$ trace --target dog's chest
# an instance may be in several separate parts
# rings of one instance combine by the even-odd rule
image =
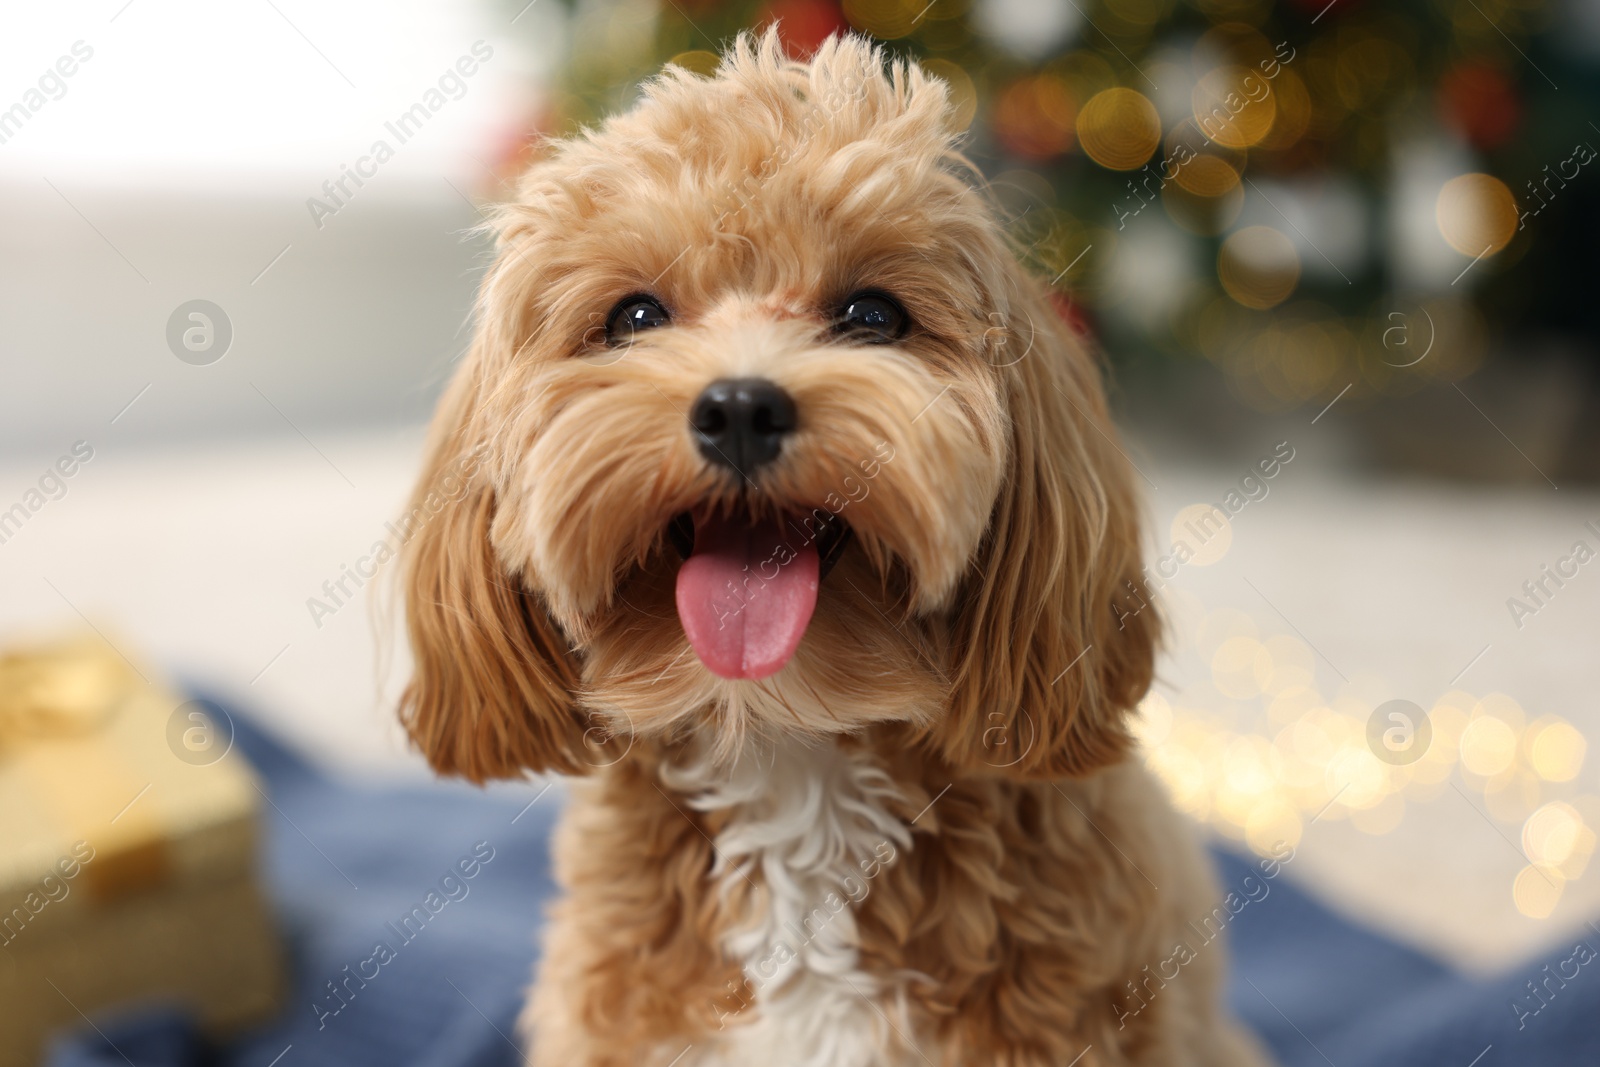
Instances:
[[[895,1004],[900,1000],[895,983],[864,971],[859,957],[855,909],[881,886],[874,881],[910,847],[909,829],[893,810],[900,792],[867,753],[826,742],[814,745],[786,742],[743,755],[733,767],[705,762],[665,772],[666,783],[688,795],[699,810],[724,812],[727,820],[715,840],[718,881],[747,880],[756,891],[732,897],[750,902],[745,914],[736,915],[722,947],[743,965],[735,1009],[725,1014],[709,1040],[683,1054],[682,1067],[759,1063],[779,1067],[850,1067],[899,1062],[893,1050],[910,1033]]]

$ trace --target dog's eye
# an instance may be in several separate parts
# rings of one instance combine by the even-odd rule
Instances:
[[[835,321],[835,331],[853,340],[869,343],[888,343],[901,337],[905,333],[908,317],[899,303],[887,295],[877,291],[862,291],[847,298],[841,306]]]
[[[606,340],[608,344],[619,345],[629,343],[637,332],[665,325],[670,321],[670,315],[658,300],[647,295],[636,294],[624,298],[616,304],[608,316],[606,324]]]

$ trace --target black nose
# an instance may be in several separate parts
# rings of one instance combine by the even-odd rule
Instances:
[[[797,415],[794,401],[783,389],[765,378],[719,379],[705,388],[691,408],[690,417],[701,453],[710,461],[746,476],[779,455],[783,438],[797,427]]]

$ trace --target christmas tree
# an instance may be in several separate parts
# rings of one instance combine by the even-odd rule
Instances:
[[[626,105],[640,82],[669,62],[708,75],[734,33],[775,23],[790,53],[803,57],[831,33],[867,33],[948,83],[967,154],[986,172],[1020,250],[1058,287],[1063,313],[1128,368],[1159,369],[1203,358],[1221,368],[1235,397],[1261,412],[1323,405],[1337,393],[1357,405],[1466,379],[1493,353],[1515,360],[1521,338],[1577,337],[1592,368],[1597,313],[1585,267],[1600,221],[1589,167],[1600,132],[1585,116],[1600,115],[1600,90],[1584,48],[1600,53],[1600,18],[1533,0],[969,0],[663,0],[580,3],[572,15],[570,60],[546,132],[565,133]]]

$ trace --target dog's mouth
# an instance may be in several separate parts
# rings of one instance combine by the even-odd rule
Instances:
[[[698,658],[713,673],[728,679],[761,679],[776,673],[792,658],[814,613],[819,583],[836,562],[852,535],[846,522],[820,508],[809,515],[757,516],[745,508],[736,508],[730,512],[682,513],[669,522],[667,536],[684,560],[676,579],[676,606],[683,629]]]

